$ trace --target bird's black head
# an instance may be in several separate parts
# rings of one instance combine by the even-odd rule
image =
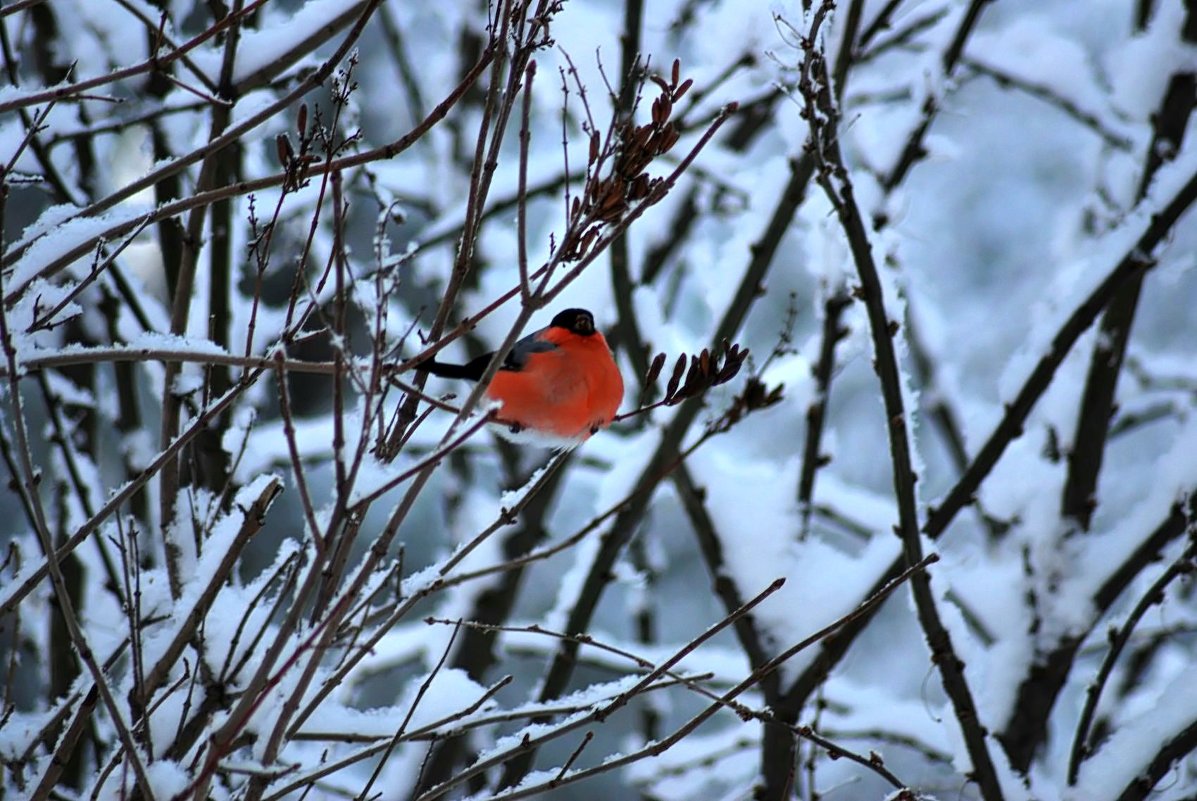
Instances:
[[[550,326],[565,329],[577,335],[588,336],[595,334],[596,330],[593,315],[586,309],[570,308],[558,313],[551,322]]]

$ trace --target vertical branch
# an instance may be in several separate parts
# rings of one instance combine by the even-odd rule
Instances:
[[[833,0],[825,0],[814,12],[806,41],[799,88],[805,104],[804,113],[810,128],[810,143],[819,165],[818,180],[844,229],[860,282],[859,296],[865,304],[874,348],[874,368],[879,380],[886,416],[894,487],[899,517],[898,532],[907,565],[914,566],[924,558],[919,522],[908,420],[903,398],[902,376],[893,342],[899,326],[891,320],[885,306],[884,294],[868,235],[840,149],[840,117],[821,47],[820,26],[833,9]],[[988,749],[986,730],[980,719],[964,671],[964,664],[955,653],[950,634],[941,621],[928,575],[921,571],[910,577],[917,613],[945,690],[953,706],[972,765],[972,776],[986,801],[996,801],[1004,796]]]
[[[351,488],[347,481],[345,422],[346,359],[352,356],[347,325],[348,287],[347,282],[349,267],[345,239],[348,209],[344,196],[343,177],[341,171],[334,171],[331,177],[333,204],[333,250],[335,291],[333,303],[332,338],[334,370],[332,382],[333,465],[336,491],[340,496],[349,493]]]
[[[1068,455],[1068,470],[1061,506],[1061,514],[1082,530],[1088,530],[1097,504],[1096,489],[1115,405],[1116,390],[1136,314],[1144,275],[1131,277],[1119,290],[1102,316],[1078,413],[1077,426]],[[1158,110],[1152,115],[1154,131],[1145,155],[1145,162],[1135,199],[1139,203],[1145,198],[1158,169],[1180,152],[1190,117],[1197,103],[1197,73],[1190,70],[1179,70],[1171,76]],[[1185,21],[1181,29],[1182,41],[1197,45],[1197,10],[1191,2],[1186,4]]]
[[[172,293],[170,332],[177,336],[186,336],[194,293],[195,276],[202,242],[207,208],[200,205],[189,214],[178,264],[166,266]],[[179,362],[166,362],[164,374],[163,405],[160,444],[164,449],[174,437],[179,426],[183,400],[176,394],[174,383],[182,370]],[[181,483],[181,462],[173,459],[164,466],[160,476],[160,520],[165,532],[174,522]],[[244,0],[236,0],[232,20],[225,43],[220,86],[222,92],[230,90],[240,31],[240,13]],[[202,162],[196,184],[196,193],[215,188],[226,173],[226,153],[222,150],[213,150]],[[182,552],[179,543],[167,536],[166,543],[167,566],[172,597],[178,598],[181,590]],[[233,98],[224,98],[229,104],[213,106],[208,143],[218,140],[229,125]],[[194,458],[198,464],[221,453],[219,434],[213,442],[210,432],[204,431],[197,443]],[[228,240],[224,239],[223,291],[227,298],[217,302],[210,293],[208,303],[224,304],[225,330],[221,335],[227,345]],[[210,288],[215,287],[220,278],[214,265]],[[200,534],[196,530],[194,547],[197,554],[200,547]],[[229,211],[227,206],[221,224],[227,228]],[[174,536],[183,536],[183,525],[176,525]],[[204,474],[210,472],[200,467],[201,484]],[[221,486],[222,479],[208,486]]]
[[[407,42],[400,23],[395,17],[395,13],[389,4],[383,3],[379,9],[380,24],[388,44],[388,51],[395,62],[401,85],[407,95],[406,99],[408,110],[413,121],[417,121],[424,117],[426,112],[426,103],[417,76],[417,70],[413,67],[408,51]]]
[[[814,398],[807,409],[806,416],[807,425],[797,497],[801,516],[800,538],[805,539],[809,533],[817,471],[825,462],[825,458],[821,453],[822,438],[835,366],[835,349],[849,331],[840,324],[841,316],[851,302],[845,288],[841,287],[833,291],[824,301],[823,324],[819,358],[814,369],[814,374],[816,385]]]
[[[521,300],[526,306],[532,302],[532,290],[529,280],[527,242],[527,179],[531,131],[530,127],[532,98],[532,85],[536,70],[536,62],[531,60],[525,70],[524,97],[519,135],[520,152],[517,195],[517,263]]]
[[[632,565],[642,578],[644,585],[636,594],[635,615],[635,641],[643,647],[650,647],[658,643],[660,622],[653,604],[653,593],[658,587],[659,569],[646,542],[646,538],[633,538],[629,548]],[[650,697],[645,703],[640,713],[639,734],[643,741],[652,742],[660,737],[662,710]]]
[[[627,235],[621,235],[612,242],[610,252],[612,287],[617,313],[617,321],[614,346],[622,346],[636,375],[644,376],[649,368],[643,335],[636,317],[633,302],[635,283],[632,273]],[[616,120],[621,124],[631,124],[632,118],[643,81],[641,57],[641,32],[643,25],[643,0],[625,0],[623,30],[620,36],[621,51],[620,76],[621,84],[616,103]]]
[[[139,369],[135,362],[122,362],[114,365],[115,381],[117,393],[117,413],[113,424],[125,447],[121,449],[125,482],[136,476],[137,466],[134,462],[132,450],[128,445],[135,433],[141,431],[147,424],[142,413],[138,379]],[[108,340],[114,344],[122,341],[119,331],[120,301],[106,285],[100,288],[104,296],[99,306],[106,320]],[[150,498],[148,492],[139,492],[131,500],[130,505],[135,519],[148,530],[153,530]]]
[[[178,269],[182,262],[184,247],[184,234],[180,222],[174,218],[168,218],[157,223],[158,248],[169,289],[173,287]],[[156,165],[162,163],[176,155],[171,151],[166,128],[161,119],[155,118],[148,121],[153,160]],[[161,65],[148,76],[144,92],[161,103],[174,88],[170,75],[173,65]],[[160,206],[176,200],[182,196],[182,181],[180,173],[172,173],[153,183],[152,189],[156,204]],[[157,32],[147,29],[147,52],[154,52],[160,44]],[[149,0],[166,13],[170,0]]]

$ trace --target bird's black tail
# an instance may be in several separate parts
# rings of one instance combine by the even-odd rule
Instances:
[[[476,381],[480,379],[490,359],[489,354],[463,365],[441,362],[432,357],[414,366],[416,370],[447,378],[456,378]]]

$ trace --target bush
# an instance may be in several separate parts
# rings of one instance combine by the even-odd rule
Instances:
[[[1,93],[0,448],[7,481],[0,534],[0,798],[520,798],[529,796],[647,798],[1187,798],[1197,791],[1197,649],[1193,315],[1197,156],[1186,131],[1197,97],[1193,4],[1006,0],[804,2],[782,13],[763,3],[355,3],[26,1],[0,10],[8,85]],[[510,442],[484,387],[430,376],[414,367],[497,352],[489,376],[516,342],[568,306],[591,309],[610,341],[627,386],[621,418],[574,449]]]

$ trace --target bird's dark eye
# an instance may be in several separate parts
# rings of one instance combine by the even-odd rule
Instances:
[[[593,322],[590,316],[585,314],[577,316],[575,323],[576,330],[580,333],[586,333],[593,330]]]

